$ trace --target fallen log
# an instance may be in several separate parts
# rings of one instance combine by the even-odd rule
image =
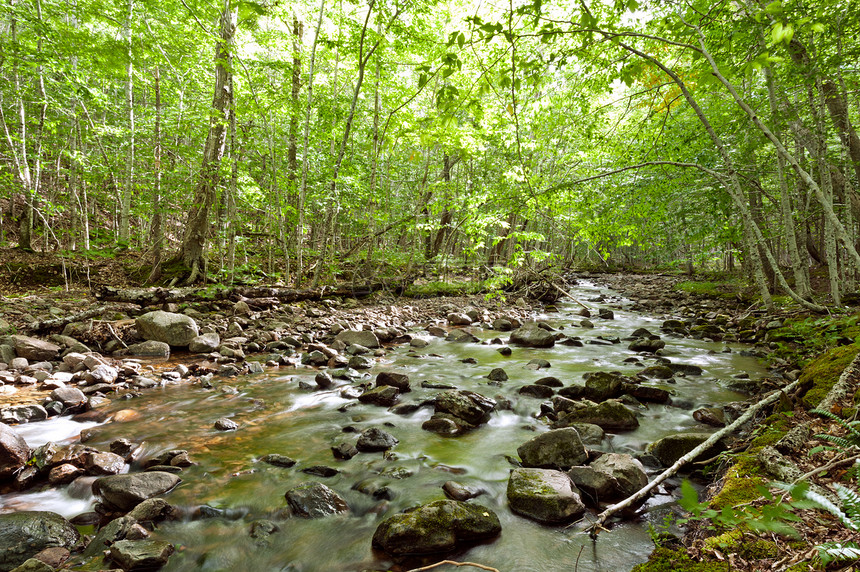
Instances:
[[[645,486],[629,497],[609,507],[598,515],[597,520],[586,529],[592,538],[596,538],[601,530],[605,530],[604,525],[610,516],[633,505],[649,496],[656,487],[679,471],[682,467],[716,444],[719,440],[736,430],[751,419],[763,408],[775,402],[784,394],[790,392],[801,383],[797,380],[778,390],[774,391],[749,408],[745,413],[732,423],[719,431],[711,435],[708,439],[680,458],[672,465]]]
[[[70,323],[84,320],[110,312],[126,312],[140,309],[137,305],[125,303],[115,303],[101,306],[68,316],[37,322],[29,325],[26,329],[31,332],[38,333],[62,328]]]
[[[251,306],[271,306],[275,300],[281,303],[287,303],[311,300],[319,300],[332,296],[358,298],[367,296],[378,291],[387,290],[400,295],[413,282],[415,278],[406,278],[370,283],[298,290],[289,288],[264,286],[216,286],[204,288],[153,288],[119,289],[107,286],[100,287],[95,293],[96,299],[104,301],[128,303],[144,306],[162,305],[166,303],[177,303],[193,301],[245,301]]]

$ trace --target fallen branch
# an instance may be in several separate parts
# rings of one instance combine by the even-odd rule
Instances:
[[[555,289],[565,296],[569,298],[584,308],[590,310],[586,305],[575,298],[568,292],[563,289],[555,283],[550,283]]]
[[[27,329],[33,332],[41,332],[60,328],[70,323],[88,319],[101,314],[109,312],[126,312],[132,310],[138,310],[138,306],[133,304],[125,303],[116,303],[94,308],[69,316],[52,319],[34,323],[30,325]]]
[[[492,572],[500,572],[498,569],[480,564],[469,562],[459,562],[448,560],[444,560],[434,564],[409,570],[408,572],[420,572],[433,569],[445,565],[451,565],[456,567],[469,566]]]
[[[778,400],[781,394],[791,391],[801,383],[798,379],[783,388],[773,392],[749,408],[745,413],[732,423],[719,431],[711,435],[708,439],[680,458],[652,481],[635,493],[622,501],[611,506],[598,515],[597,520],[587,529],[593,540],[601,530],[605,530],[604,525],[609,517],[616,513],[633,505],[646,497],[660,484],[675,474],[685,465],[714,445],[721,439],[731,433],[750,420],[762,409]]]

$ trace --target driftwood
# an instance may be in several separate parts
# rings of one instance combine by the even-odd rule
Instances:
[[[61,328],[70,323],[78,321],[84,320],[110,312],[126,312],[139,309],[137,305],[125,303],[117,303],[91,308],[82,312],[68,316],[37,322],[30,325],[27,329],[32,332],[43,332]]]
[[[98,300],[136,304],[140,306],[147,306],[194,301],[244,301],[251,306],[265,308],[278,304],[321,299],[332,296],[360,298],[381,290],[389,290],[396,294],[401,294],[412,281],[412,278],[371,283],[301,290],[286,288],[259,286],[237,286],[233,287],[215,286],[207,288],[156,288],[118,289],[110,287],[100,287],[94,295]]]
[[[779,400],[780,396],[791,391],[801,383],[798,379],[783,388],[772,392],[767,396],[752,406],[740,417],[728,426],[713,434],[704,442],[677,460],[674,464],[659,475],[652,481],[635,493],[622,501],[611,506],[598,515],[597,520],[587,529],[591,537],[595,538],[601,530],[605,530],[604,525],[613,514],[630,507],[639,501],[648,497],[657,486],[678,472],[681,468],[718,442],[722,438],[733,432],[753,418],[763,408]]]

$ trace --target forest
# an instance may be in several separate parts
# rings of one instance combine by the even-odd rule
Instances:
[[[0,571],[80,569],[424,571],[468,567],[494,571],[779,572],[854,571],[860,559],[860,290],[860,5],[854,0],[516,0],[480,2],[424,0],[5,0],[0,12]]]
[[[321,283],[349,266],[367,274],[380,265],[467,265],[503,279],[508,269],[545,260],[602,267],[744,270],[767,306],[776,291],[817,312],[854,290],[858,256],[860,140],[856,132],[858,46],[855,10],[841,2],[666,2],[457,4],[395,2],[292,4],[225,1],[219,5],[182,0],[178,3],[14,2],[2,6],[0,192],[1,244],[58,252],[134,247],[146,254],[153,284],[166,268],[189,284],[203,278],[224,282],[249,269],[286,284]],[[827,284],[828,301],[811,301],[814,277]]]

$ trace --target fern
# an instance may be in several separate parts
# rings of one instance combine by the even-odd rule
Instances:
[[[837,423],[845,429],[848,433],[845,437],[836,437],[829,435],[816,435],[816,437],[822,439],[833,442],[842,447],[847,449],[853,446],[860,446],[860,421],[854,421],[848,422],[829,411],[814,409],[809,412],[817,414],[827,418]]]
[[[848,522],[842,521],[849,528],[856,531],[860,530],[860,494],[856,491],[848,488],[839,484],[835,484],[836,492],[838,497],[842,503],[843,509]]]
[[[820,560],[824,566],[833,561],[852,561],[860,559],[860,547],[854,542],[845,542],[843,543],[836,542],[824,543],[816,546]]]

